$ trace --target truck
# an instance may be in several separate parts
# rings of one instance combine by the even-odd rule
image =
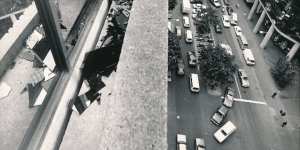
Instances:
[[[191,10],[191,5],[189,1],[190,0],[183,0],[182,5],[182,13],[184,14],[188,14]]]

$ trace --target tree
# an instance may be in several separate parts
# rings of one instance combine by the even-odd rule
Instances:
[[[177,38],[176,34],[173,33],[169,31],[168,34],[168,66],[171,70],[172,69],[175,67],[177,58],[180,57],[181,57],[179,42],[178,38]]]
[[[125,34],[125,30],[119,26],[119,25],[116,19],[116,16],[112,16],[111,21],[110,19],[109,24],[107,29],[107,33],[104,37],[104,39],[102,43],[102,44],[105,43],[106,40],[110,38],[108,37],[112,37],[112,38],[111,42],[106,46],[117,46],[122,45]],[[99,46],[102,47],[102,46],[103,45]]]
[[[294,77],[296,73],[294,67],[290,62],[286,60],[286,57],[283,57],[279,59],[275,66],[271,68],[271,73],[275,81],[280,88],[283,88],[287,86],[291,82]]]
[[[169,10],[173,10],[175,7],[177,3],[177,1],[175,0],[169,0]]]
[[[200,65],[200,69],[202,74],[206,80],[204,81],[207,81],[209,87],[213,89],[217,86],[226,86],[233,83],[233,73],[237,71],[237,67],[236,65],[232,63],[232,60],[230,56],[226,53],[224,49],[218,46],[216,47],[208,46],[210,47],[205,48],[201,51],[200,52],[200,57],[199,61]]]

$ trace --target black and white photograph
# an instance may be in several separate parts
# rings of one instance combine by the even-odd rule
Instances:
[[[0,0],[0,150],[300,150],[300,0]]]

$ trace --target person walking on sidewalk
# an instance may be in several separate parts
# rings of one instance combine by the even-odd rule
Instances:
[[[282,127],[286,126],[287,125],[287,121],[284,121],[281,126]]]
[[[274,92],[271,97],[274,98],[275,98],[275,97],[277,94],[277,92]]]

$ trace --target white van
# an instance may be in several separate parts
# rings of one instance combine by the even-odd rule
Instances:
[[[176,26],[176,33],[177,37],[181,37],[181,27],[180,26]]]
[[[240,34],[238,37],[238,41],[241,49],[243,50],[247,48],[248,47],[248,43],[247,40],[243,34]]]
[[[229,136],[238,128],[230,121],[228,121],[228,122],[224,124],[221,128],[214,133],[214,137],[219,143],[223,143],[227,138]]]
[[[187,150],[186,139],[186,135],[181,134],[177,134],[177,150]]]
[[[231,16],[231,23],[230,21],[231,25],[232,25],[236,26],[238,23],[238,17],[236,13],[232,13]]]
[[[190,30],[186,30],[185,37],[186,35],[186,43],[192,43],[193,39],[192,41],[192,31]]]
[[[192,73],[191,72],[190,79],[190,88],[192,92],[198,92],[196,93],[200,92],[200,87],[199,83],[198,74]]]
[[[190,22],[188,17],[187,16],[183,16],[183,26],[189,28],[190,26]]]
[[[243,54],[245,61],[247,65],[255,65],[255,59],[251,49],[245,49],[244,51],[243,49]]]

